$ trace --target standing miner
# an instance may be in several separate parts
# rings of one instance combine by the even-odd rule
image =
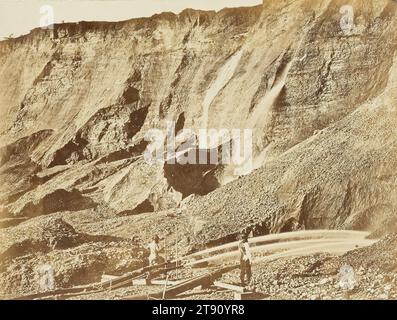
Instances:
[[[150,252],[149,257],[149,266],[153,266],[159,263],[159,256],[160,248],[159,243],[160,239],[157,235],[153,237],[152,242],[149,243],[147,247],[148,248]]]
[[[244,286],[250,283],[251,279],[252,272],[251,269],[252,258],[248,241],[248,235],[244,232],[241,237],[241,240],[239,244],[240,260],[240,267],[241,271],[240,275],[241,283]]]

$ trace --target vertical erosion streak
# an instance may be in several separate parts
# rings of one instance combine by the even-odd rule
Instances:
[[[259,129],[257,128],[262,128],[266,125],[268,117],[271,113],[272,107],[280,94],[285,85],[288,74],[293,62],[292,59],[284,68],[284,69],[274,85],[270,90],[259,102],[257,107],[254,111],[252,115],[249,123],[249,127]],[[265,161],[266,153],[267,149],[265,148],[254,158],[253,162],[254,170],[262,166]]]
[[[257,107],[252,114],[250,123],[253,128],[258,121],[262,122],[269,114],[274,103],[278,97],[281,91],[285,85],[288,73],[292,64],[291,60],[284,68],[281,74],[272,87],[259,102]]]
[[[226,86],[233,76],[242,56],[243,50],[240,50],[230,57],[225,64],[219,71],[216,79],[211,85],[206,92],[205,97],[203,104],[202,124],[202,128],[204,129],[208,128],[208,119],[209,109],[212,103],[221,90]]]

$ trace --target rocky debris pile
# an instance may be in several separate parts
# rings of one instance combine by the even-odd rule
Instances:
[[[71,248],[83,243],[86,241],[87,236],[77,233],[73,227],[60,218],[54,217],[50,217],[43,220],[35,221],[29,221],[11,229],[10,228],[1,230],[0,237],[4,239],[1,246],[3,249],[0,254],[2,258],[0,264],[4,263],[6,259],[12,259],[21,256],[39,252],[44,253],[50,252],[51,250]]]
[[[144,260],[145,252],[129,241],[122,242],[105,242],[87,243],[77,247],[65,250],[54,250],[47,254],[37,253],[16,258],[7,263],[7,267],[0,270],[0,294],[3,296],[16,296],[45,291],[40,285],[41,268],[44,266],[50,266],[54,272],[54,283],[56,288],[67,288],[75,286],[101,282],[102,274],[121,275],[144,266]]]
[[[371,246],[352,251],[340,258],[341,262],[348,264],[355,268],[371,268],[381,270],[385,272],[397,272],[397,233],[387,235],[378,242]]]
[[[21,224],[17,227],[4,229],[0,231],[0,237],[3,241],[0,247],[3,256],[8,256],[13,257],[36,252],[41,252],[45,253],[57,249],[61,250],[75,247],[86,242],[95,240],[95,237],[77,232],[73,227],[62,218],[55,216],[50,216],[43,218],[33,219]]]
[[[84,236],[79,235],[71,225],[67,223],[61,218],[57,218],[53,219],[49,219],[43,226],[43,231],[41,237],[47,241],[50,248],[53,249],[64,249],[76,246],[77,245],[84,241]]]
[[[115,275],[121,275],[143,266],[148,253],[133,240],[120,238],[104,235],[91,235],[79,233],[69,224],[59,217],[48,217],[44,219],[40,218],[28,221],[11,230],[7,229],[0,230],[0,237],[5,240],[2,244],[5,250],[1,253],[0,268],[0,294],[6,296],[13,296],[42,291],[39,280],[42,266],[50,266],[54,273],[54,283],[57,288],[65,288],[73,286],[92,283],[100,281],[103,273]]]
[[[397,255],[397,234],[387,236],[377,243],[369,247],[354,250],[342,256],[333,256],[329,254],[319,254],[297,258],[286,258],[267,263],[258,264],[253,266],[253,277],[250,288],[266,295],[268,299],[305,299],[309,300],[352,299],[397,299],[397,267],[396,263]],[[238,283],[238,271],[224,276],[225,281]]]

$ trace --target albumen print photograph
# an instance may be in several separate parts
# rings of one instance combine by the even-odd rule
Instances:
[[[152,314],[183,314],[188,310],[165,308],[166,301],[236,301],[226,307],[227,314],[243,314],[243,300],[397,300],[397,0],[0,0],[0,300],[149,300],[161,302]]]

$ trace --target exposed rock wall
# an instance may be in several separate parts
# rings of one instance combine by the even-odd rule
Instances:
[[[94,208],[114,214],[132,215],[178,207],[182,199],[192,194],[204,195],[218,188],[215,192],[190,203],[189,214],[200,215],[207,223],[198,239],[204,241],[233,233],[253,218],[259,223],[266,223],[269,230],[279,231],[291,218],[308,228],[376,228],[379,222],[393,217],[395,209],[393,152],[394,134],[395,81],[393,77],[397,45],[396,4],[392,1],[284,0],[265,1],[263,6],[223,10],[217,13],[187,10],[178,15],[169,13],[117,23],[86,23],[57,25],[53,31],[35,30],[29,35],[0,43],[0,136],[2,149],[0,175],[5,182],[1,187],[2,218],[26,217]],[[149,166],[141,156],[145,149],[144,134],[151,128],[166,128],[168,121],[176,121],[178,128],[203,128],[252,129],[254,134],[254,165],[258,170],[249,176],[219,188],[226,181],[227,167],[209,173],[198,168],[176,173],[168,166]],[[340,26],[342,16],[340,8],[350,4],[354,10],[354,26],[348,35]],[[65,203],[53,206],[45,204],[64,192],[70,196]],[[184,185],[198,179],[197,185],[189,188]],[[23,146],[19,141],[26,141],[31,147]],[[10,157],[10,150],[20,158]],[[211,234],[216,225],[218,234]]]

